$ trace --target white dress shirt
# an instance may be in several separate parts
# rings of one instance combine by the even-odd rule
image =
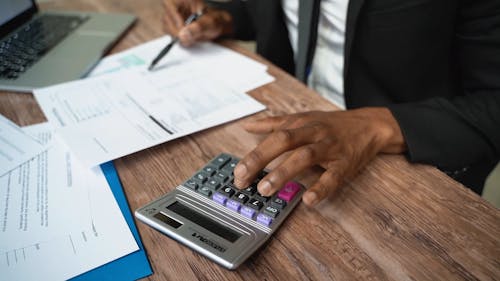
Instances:
[[[348,0],[322,0],[320,6],[320,12],[318,26],[318,33],[315,52],[311,67],[311,71],[308,77],[308,85],[329,100],[342,108],[345,108],[343,81],[344,53],[345,34]],[[298,44],[298,18],[299,0],[282,0],[286,23],[295,59],[296,60]]]

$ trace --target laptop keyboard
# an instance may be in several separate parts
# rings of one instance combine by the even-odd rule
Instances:
[[[83,18],[79,16],[57,15],[52,15],[46,14],[35,19],[0,42],[0,78],[5,79],[16,79],[32,65],[37,61],[53,47],[66,37],[70,32],[82,24],[88,18]]]

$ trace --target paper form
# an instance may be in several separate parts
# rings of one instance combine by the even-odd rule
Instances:
[[[206,78],[205,72],[186,66],[181,66],[150,74],[137,71],[128,71],[71,82],[37,90],[33,93],[49,121],[70,148],[88,168],[176,138],[249,115],[265,109],[263,105],[244,93],[238,92],[227,86],[221,81]]]
[[[82,167],[69,151],[65,145],[56,138],[52,139],[52,134],[47,123],[26,128],[32,135],[36,135],[53,144],[50,149],[0,178],[0,279],[11,280],[65,280],[135,251],[138,247],[119,209],[100,168],[87,169]]]
[[[247,92],[253,89],[274,81],[274,77],[270,75],[266,72],[267,66],[231,50],[213,43],[207,42],[200,43],[190,48],[185,48],[178,44],[174,45],[170,51],[158,64],[153,72],[146,70],[150,63],[159,52],[170,40],[170,36],[164,36],[120,53],[105,57],[93,70],[89,76],[95,76],[129,70],[139,70],[145,73],[158,73],[181,66],[186,66],[191,68],[195,68],[204,73],[208,76],[218,80],[224,79],[227,85],[238,91]]]
[[[118,280],[127,281],[138,280],[152,274],[152,270],[139,234],[122,187],[116,170],[112,162],[108,162],[100,166],[100,167],[109,185],[114,197],[117,202],[124,217],[140,249],[139,250],[108,263],[86,272],[73,278],[68,281],[113,281]]]
[[[45,150],[46,148],[36,140],[22,131],[22,129],[12,122],[0,114],[0,176],[15,168]]]

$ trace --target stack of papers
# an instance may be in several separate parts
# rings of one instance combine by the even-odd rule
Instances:
[[[87,272],[71,279],[71,281],[84,281],[88,280],[111,281],[120,280],[124,281],[131,280],[137,280],[152,274],[152,270],[147,257],[144,246],[141,240],[126,198],[124,193],[116,170],[112,162],[108,162],[100,166],[103,172],[124,217],[131,230],[140,249],[137,251]]]
[[[49,122],[22,128],[0,115],[0,265],[1,279],[12,280],[90,280],[137,279],[150,274],[151,270],[113,166],[110,160],[177,138],[261,111],[264,106],[245,93],[274,80],[267,72],[266,66],[225,48],[206,42],[186,50],[177,44],[152,72],[147,71],[148,64],[169,41],[170,37],[163,37],[143,45],[106,58],[96,67],[89,78],[35,90],[34,94]]]
[[[162,75],[167,76],[170,71],[176,71],[180,67],[188,71],[196,70],[204,75],[206,80],[224,81],[223,83],[239,92],[247,92],[261,86],[274,81],[274,77],[267,73],[267,66],[233,51],[210,42],[204,42],[189,48],[183,48],[178,44],[174,45],[170,51],[155,67],[154,72],[168,71]],[[125,70],[137,70],[148,73],[147,69],[150,63],[160,51],[164,47],[171,41],[170,36],[165,36],[120,53],[106,57],[94,68],[89,76],[97,76],[112,73],[121,72]],[[199,81],[192,78],[190,82],[195,82]]]
[[[36,137],[42,144],[49,144],[50,148],[15,169],[0,177],[0,254],[1,252],[0,269],[5,280],[62,280],[70,278],[138,250],[138,246],[99,167],[88,169],[82,167],[65,145],[54,136],[47,123],[24,128],[24,131]]]
[[[0,114],[0,176],[1,176],[37,155],[46,149],[46,146],[39,142],[38,140],[27,134],[19,127],[17,125]]]
[[[163,38],[105,59],[94,71],[94,77],[37,90],[33,93],[49,121],[70,148],[87,167],[92,167],[117,158],[205,129],[261,111],[266,107],[244,93],[274,79],[266,73],[266,66],[225,48],[206,42],[188,50],[176,45],[152,73],[146,70],[150,60],[169,41]]]

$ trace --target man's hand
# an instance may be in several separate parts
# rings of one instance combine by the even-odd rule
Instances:
[[[179,37],[180,43],[184,46],[190,46],[197,42],[204,41],[209,41],[217,38],[223,35],[230,35],[232,32],[232,17],[228,12],[205,7],[203,0],[163,0],[163,4],[165,13],[164,20],[164,28],[170,35]],[[191,14],[196,13],[204,10],[204,14],[196,21],[186,26],[184,22]]]
[[[316,111],[283,116],[266,118],[245,124],[245,129],[251,133],[266,134],[271,134],[240,161],[234,171],[236,187],[243,188],[248,186],[259,171],[263,169],[269,162],[286,152],[291,152],[289,156],[277,167],[259,182],[258,191],[263,195],[268,196],[279,190],[285,183],[293,178],[305,169],[315,165],[320,165],[326,170],[319,179],[303,194],[303,201],[310,206],[314,205],[335,191],[342,183],[344,179],[351,178],[356,174],[380,152],[387,153],[402,153],[407,149],[399,126],[389,110],[385,108],[364,108],[355,110],[331,112],[324,112]]]

